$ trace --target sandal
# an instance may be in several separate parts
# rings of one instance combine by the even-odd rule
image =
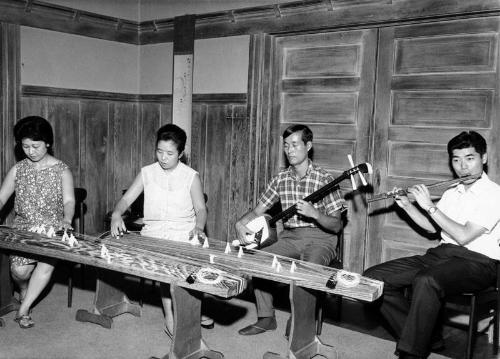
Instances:
[[[26,329],[30,328],[34,326],[34,322],[31,317],[30,315],[22,315],[14,318],[14,321],[17,322],[22,329]]]

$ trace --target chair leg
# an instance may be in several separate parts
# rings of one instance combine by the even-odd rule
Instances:
[[[316,329],[316,334],[317,336],[321,335],[322,331],[323,317],[323,309],[321,304],[320,306],[318,306],[317,314]]]
[[[477,329],[476,310],[476,297],[472,295],[471,300],[469,318],[468,337],[467,342],[466,355],[466,359],[472,359],[473,351]]]
[[[81,284],[82,288],[85,288],[85,266],[84,264],[80,264],[80,276]]]
[[[142,276],[140,279],[140,283],[139,294],[140,295],[139,302],[140,307],[143,307],[144,290],[145,284],[145,280]]]
[[[500,319],[499,314],[498,312],[500,308],[496,308],[494,315],[493,328],[493,352],[495,355],[498,354],[499,345]]]
[[[68,308],[71,308],[72,306],[72,301],[73,283],[73,264],[71,263],[69,263],[69,271],[68,284],[67,303]]]
[[[339,296],[335,295],[335,318],[333,318],[337,321],[339,321],[341,320],[342,304],[342,296],[338,295]]]

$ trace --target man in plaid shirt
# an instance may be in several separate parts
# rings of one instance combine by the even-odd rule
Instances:
[[[290,166],[281,172],[273,178],[260,198],[257,206],[238,221],[235,226],[238,238],[242,244],[249,244],[245,235],[254,233],[245,225],[256,217],[261,216],[280,200],[283,210],[296,204],[297,214],[285,219],[283,225],[284,229],[278,236],[278,241],[263,249],[271,253],[323,265],[327,265],[336,258],[337,234],[342,228],[341,212],[344,208],[344,203],[339,191],[333,191],[321,200],[313,204],[302,199],[334,180],[329,173],[313,163],[308,157],[312,147],[313,133],[307,126],[298,124],[288,127],[283,134],[283,147]],[[264,280],[254,280],[254,288],[258,318],[257,322],[240,330],[239,335],[253,335],[276,329],[277,325],[273,306],[272,283]]]

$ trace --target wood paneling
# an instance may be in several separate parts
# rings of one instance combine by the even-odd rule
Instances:
[[[463,130],[476,130],[485,137],[489,145],[489,176],[498,180],[498,125],[498,41],[500,18],[492,17],[474,19],[438,22],[417,25],[381,28],[379,46],[375,121],[373,162],[377,172],[374,183],[375,193],[391,190],[394,186],[405,187],[418,183],[431,183],[452,178],[446,148],[447,142]],[[405,217],[403,212],[390,201],[381,201],[370,204],[366,262],[368,266],[390,259],[422,252],[438,243],[430,240]],[[440,195],[439,191],[432,191],[436,195]]]
[[[14,150],[13,127],[15,120],[20,114],[19,104],[20,94],[20,68],[18,65],[20,61],[20,44],[19,46],[20,33],[19,26],[5,23],[0,23],[0,102],[1,106],[0,113],[0,140],[2,144],[2,153],[0,156],[0,174],[3,178],[14,163]]]
[[[274,141],[267,143],[273,174],[285,165],[281,141],[279,136],[286,127],[295,123],[309,124],[314,134],[313,146],[314,161],[334,175],[338,175],[351,167],[346,155],[351,154],[357,163],[366,162],[369,156],[369,148],[370,124],[374,94],[375,55],[377,38],[377,30],[357,30],[314,34],[281,36],[275,38],[273,46],[272,74],[270,78],[273,84],[272,106],[267,118],[271,130],[267,133]],[[363,268],[363,258],[359,254],[364,252],[364,241],[366,222],[366,212],[357,195],[354,200],[348,199],[349,212],[348,225],[345,231],[344,262],[349,269],[359,271]],[[347,199],[353,197],[350,182],[341,183],[341,188]]]
[[[484,34],[474,35],[460,34],[462,35],[448,36],[436,35],[427,37],[423,36],[418,38],[406,39],[402,39],[395,41],[395,74],[399,75],[404,74],[415,74],[443,72],[466,72],[495,71],[497,41],[495,34]]]
[[[112,170],[110,167],[108,151],[108,144],[110,137],[109,130],[109,120],[108,101],[84,100],[81,103],[81,116],[80,120],[81,136],[80,138],[81,148],[80,162],[81,174],[80,178],[75,178],[75,186],[83,187],[87,189],[87,196],[86,200],[87,210],[85,214],[85,222],[86,232],[91,233],[98,233],[104,231],[104,215],[110,208],[108,200],[108,188]]]
[[[468,90],[464,89],[459,91],[453,90],[446,91],[442,90],[437,91],[433,90],[423,91],[393,91],[393,104],[392,125],[415,126],[435,126],[446,127],[455,126],[458,122],[463,127],[489,127],[491,118],[491,108],[494,101],[494,90]]]
[[[356,119],[358,100],[357,93],[331,93],[327,94],[321,93],[284,93],[282,103],[282,116],[283,122],[301,122],[313,123],[317,122],[321,123],[346,124],[351,124],[355,123]]]
[[[20,112],[19,104],[20,98],[20,47],[19,43],[20,35],[19,25],[0,23],[0,124],[0,141],[2,148],[0,156],[0,175],[2,180],[15,162],[14,155],[14,150],[13,125]],[[0,212],[0,221],[6,220],[7,223],[12,219],[12,215],[9,215],[13,206],[13,201],[9,201]]]
[[[358,75],[359,67],[360,47],[351,45],[342,46],[299,48],[295,48],[287,49],[284,61],[285,61],[283,78],[308,78],[318,76],[318,77],[341,76],[354,76]]]
[[[50,98],[48,101],[48,120],[51,124],[53,128],[55,142],[54,145],[54,155],[69,166],[75,179],[80,179],[80,121],[74,119],[80,119],[79,106],[79,101],[75,100],[68,100],[57,98]]]
[[[156,132],[160,125],[171,121],[169,96],[151,96],[148,103],[148,97],[118,93],[110,93],[27,86],[23,88],[23,96],[21,100],[21,116],[38,115],[46,118],[53,125],[55,141],[54,145],[55,155],[69,165],[73,174],[75,186],[87,188],[86,233],[95,234],[103,232],[105,214],[112,209],[122,193],[130,185],[142,166],[154,162],[154,147]]]
[[[206,230],[209,237],[225,241],[234,239],[234,225],[238,218],[248,211],[248,205],[251,195],[251,178],[249,154],[251,146],[248,140],[249,134],[249,123],[246,114],[246,104],[232,103],[220,104],[222,103],[204,102],[193,105],[193,126],[192,159],[191,166],[199,172],[208,199],[207,203],[208,213]]]
[[[54,127],[55,137],[55,155],[71,166],[76,186],[84,187],[88,190],[86,221],[86,232],[94,234],[104,231],[105,214],[112,209],[121,196],[123,190],[128,188],[142,166],[155,162],[155,151],[156,132],[160,126],[172,122],[170,96],[138,96],[118,93],[113,101],[113,93],[107,93],[35,87],[26,87],[21,105],[23,115],[40,115],[46,117]],[[251,184],[249,126],[246,110],[246,96],[225,94],[215,95],[197,95],[193,105],[192,154],[189,164],[199,172],[208,198],[207,206],[209,210],[207,230],[211,237],[223,240],[232,239],[234,222],[248,209]]]

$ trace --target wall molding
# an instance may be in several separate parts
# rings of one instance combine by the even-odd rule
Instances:
[[[195,39],[201,39],[264,33],[274,34],[303,31],[319,31],[329,29],[376,26],[398,23],[410,23],[416,21],[431,21],[439,19],[469,16],[487,16],[500,15],[500,0],[479,0],[473,1],[435,0],[304,0],[286,3],[215,12],[196,15]],[[119,42],[141,45],[169,42],[173,42],[173,18],[139,22],[117,18],[33,0],[0,0],[0,21],[10,23]]]
[[[21,90],[23,98],[32,96],[39,97],[54,97],[71,98],[93,100],[117,101],[130,102],[145,102],[168,103],[172,101],[172,94],[135,94],[112,92],[86,90],[41,86],[27,85],[23,85]],[[247,93],[218,93],[214,94],[193,94],[193,102],[208,103],[247,103]]]

